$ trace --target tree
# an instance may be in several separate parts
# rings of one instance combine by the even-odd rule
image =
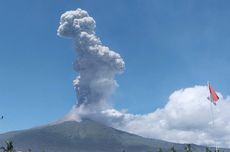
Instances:
[[[185,145],[185,148],[184,148],[186,152],[192,152],[192,149],[191,144],[189,144]]]
[[[6,147],[1,147],[0,149],[4,152],[15,152],[14,145],[13,147],[13,142],[11,141],[5,141]]]
[[[170,150],[172,151],[170,152],[176,152],[175,148],[174,147],[173,145]]]
[[[159,148],[157,152],[163,152],[162,149],[163,148]]]
[[[215,152],[220,152],[220,150],[218,149],[216,149]]]
[[[210,147],[206,147],[206,150],[204,151],[209,152],[213,152],[208,148]]]

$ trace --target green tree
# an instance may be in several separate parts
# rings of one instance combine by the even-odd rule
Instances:
[[[189,144],[185,145],[185,148],[184,148],[186,152],[192,152],[192,149],[191,144]]]
[[[159,148],[157,152],[163,152],[162,149],[163,148]]]
[[[174,147],[173,145],[170,150],[172,151],[170,152],[176,152],[175,148]]]
[[[0,149],[4,152],[15,152],[14,145],[13,147],[13,142],[11,141],[5,141],[6,147],[1,147]]]
[[[220,150],[218,149],[216,149],[215,152],[220,152]]]
[[[206,150],[204,151],[209,152],[213,152],[208,148],[210,147],[206,147]]]

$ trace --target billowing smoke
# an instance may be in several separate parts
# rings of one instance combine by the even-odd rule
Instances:
[[[89,110],[92,106],[94,110],[99,110],[104,109],[107,105],[107,101],[112,92],[116,88],[117,84],[114,78],[117,73],[121,73],[125,68],[125,64],[123,60],[119,54],[111,50],[107,47],[103,45],[99,38],[95,35],[95,31],[96,23],[94,19],[88,15],[86,11],[79,9],[72,11],[68,11],[62,15],[60,21],[60,25],[57,31],[59,36],[73,39],[75,44],[77,57],[74,66],[75,71],[79,73],[79,75],[74,81],[74,86],[77,94],[77,98],[78,102],[77,107],[85,108]]]
[[[101,41],[96,36],[94,31],[96,24],[93,18],[89,16],[87,12],[78,8],[78,10],[65,12],[61,17],[60,25],[58,29],[58,34],[59,36],[73,39],[75,43],[77,56],[74,64],[74,68],[80,75],[74,80],[74,84],[77,94],[78,104],[74,106],[70,112],[60,121],[73,120],[79,120],[86,117],[103,123],[113,127],[119,129],[147,137],[161,139],[174,142],[187,143],[192,143],[208,145],[214,145],[216,138],[218,146],[230,147],[230,110],[230,98],[228,95],[225,99],[219,92],[220,100],[214,110],[215,115],[214,120],[216,125],[212,127],[209,101],[206,99],[209,94],[207,86],[193,86],[195,87],[181,89],[176,91],[171,94],[167,103],[164,107],[147,114],[139,115],[131,114],[126,111],[119,111],[108,106],[107,103],[109,97],[117,85],[116,81],[114,79],[115,75],[122,72],[125,66],[124,62],[120,55],[111,50],[107,47],[102,45]]]

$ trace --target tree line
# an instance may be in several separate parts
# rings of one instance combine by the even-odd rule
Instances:
[[[1,152],[23,152],[21,151],[17,151],[14,146],[12,141],[5,141],[5,146],[0,147]],[[184,148],[184,152],[192,152],[192,148],[191,144],[186,144]],[[205,152],[225,152],[223,151],[218,150],[220,149],[212,151],[209,147],[206,147],[205,150]],[[177,152],[175,148],[174,147],[173,145],[170,149],[170,152]],[[160,148],[156,151],[159,152],[164,152],[162,148]],[[32,152],[31,148],[30,150],[29,148],[27,152]],[[122,152],[127,152],[126,150],[122,150]],[[46,152],[44,151],[43,151],[41,152]]]

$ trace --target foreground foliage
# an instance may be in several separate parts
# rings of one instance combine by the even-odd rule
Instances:
[[[13,142],[11,141],[5,141],[6,146],[4,148],[3,145],[0,149],[4,152],[16,152],[15,148],[14,150]]]
[[[5,148],[4,146],[0,147],[0,151],[3,152],[23,152],[21,151],[16,151],[15,149],[12,141],[5,141]],[[184,148],[184,151],[187,152],[192,152],[192,148],[191,144],[186,144]],[[222,152],[218,149],[217,151],[215,150],[213,151],[208,148],[210,147],[206,147],[205,150],[205,152]],[[174,147],[173,145],[170,149],[170,152],[177,152],[175,148]],[[156,151],[159,152],[163,152],[163,150],[164,149],[160,148]],[[31,148],[30,150],[29,148],[27,152],[32,152]],[[121,152],[127,152],[124,148]],[[44,152],[43,150],[42,152]]]

